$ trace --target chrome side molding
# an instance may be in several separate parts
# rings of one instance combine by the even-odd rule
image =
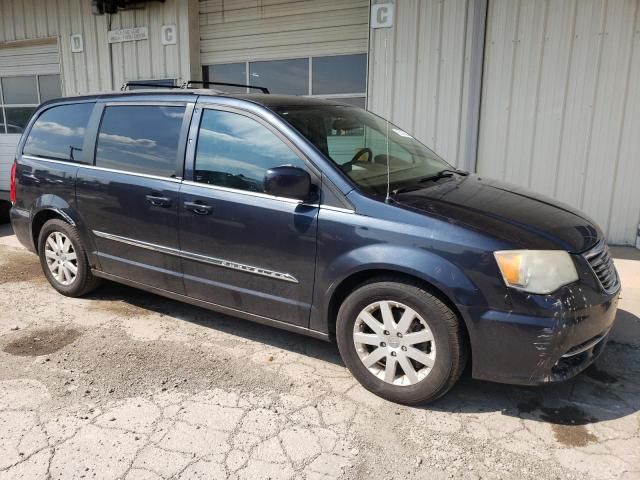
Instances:
[[[194,253],[129,238],[104,232],[93,230],[95,236],[149,250],[203,263],[234,270],[241,271],[252,274],[267,277],[292,283],[299,283],[297,279],[288,273],[284,273],[249,265],[239,263],[223,259],[212,257]]]

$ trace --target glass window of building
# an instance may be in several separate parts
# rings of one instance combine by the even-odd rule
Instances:
[[[300,95],[331,99],[363,108],[366,106],[367,71],[367,53],[345,55],[334,55],[259,61],[236,62],[203,66],[203,77],[205,81],[252,85],[269,88],[270,93],[279,94]],[[244,88],[213,85],[210,87],[231,93],[246,93],[255,91]]]
[[[38,105],[42,102],[62,96],[60,75],[55,74],[35,75],[5,76],[0,78],[0,134],[21,134]]]

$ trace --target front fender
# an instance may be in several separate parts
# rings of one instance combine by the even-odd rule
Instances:
[[[446,296],[452,303],[462,306],[480,306],[488,304],[481,291],[461,269],[446,258],[431,251],[420,248],[379,243],[366,245],[343,253],[331,261],[318,275],[314,305],[318,305],[317,316],[312,314],[311,329],[327,331],[331,299],[343,283],[354,275],[369,271],[386,271],[399,273],[415,277],[429,284]],[[467,325],[469,330],[473,325]],[[463,317],[466,325],[467,320]]]

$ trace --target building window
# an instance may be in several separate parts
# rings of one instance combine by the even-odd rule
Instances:
[[[313,59],[312,84],[312,89],[315,94],[349,94],[355,92],[366,92],[366,82],[367,56],[363,54],[361,55],[350,55],[315,57]]]
[[[271,93],[278,94],[301,95],[309,95],[309,80],[310,60],[306,58],[295,59],[249,62],[249,84],[262,86],[268,88]]]
[[[366,103],[367,63],[367,54],[321,56],[264,61],[227,63],[203,66],[203,77],[204,81],[254,85],[268,88],[271,93],[278,94],[303,95],[337,100],[364,108]],[[247,89],[243,88],[218,86],[218,89],[232,93],[247,93]]]
[[[247,84],[248,80],[247,71],[248,73],[247,63],[243,62],[244,63],[236,63],[212,65],[203,67],[203,77],[204,81],[215,81],[224,83],[239,84]],[[217,87],[226,92],[233,93],[246,93],[246,89],[237,87],[223,86],[225,87]]]
[[[0,134],[18,134],[22,133],[32,114],[40,103],[62,95],[61,90],[60,75],[56,74],[49,75],[35,75],[4,77],[0,77]]]

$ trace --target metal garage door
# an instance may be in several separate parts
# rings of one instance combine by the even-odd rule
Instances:
[[[640,150],[640,91],[635,83],[640,76],[640,0],[603,1],[589,0],[490,0],[487,25],[478,162],[479,173],[513,182],[556,198],[580,209],[590,215],[607,231],[610,243],[634,244],[640,213],[640,162],[637,157]]]
[[[238,83],[247,83],[265,85],[277,93],[284,93],[344,98],[363,106],[366,92],[366,72],[368,41],[368,0],[300,0],[296,1],[274,0],[210,0],[200,2],[201,60],[205,79]],[[341,72],[343,78],[332,78]]]
[[[0,191],[5,191],[9,189],[8,173],[15,154],[16,147],[23,129],[35,108],[41,101],[61,96],[60,68],[57,43],[56,39],[46,39],[33,41],[0,43]]]

